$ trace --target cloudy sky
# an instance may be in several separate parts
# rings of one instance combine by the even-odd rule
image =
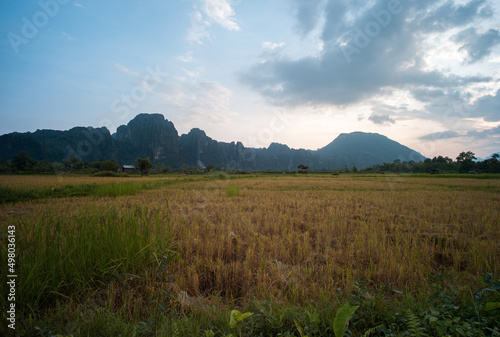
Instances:
[[[180,135],[195,127],[206,130],[208,136],[221,141],[242,141],[246,146],[266,147],[272,142],[284,143],[295,148],[317,149],[326,145],[340,134],[356,131],[381,133],[430,157],[441,154],[455,158],[459,152],[470,150],[483,158],[500,150],[500,2],[496,0],[433,1],[427,0],[167,0],[134,1],[130,0],[87,1],[52,0],[30,1],[2,0],[0,6],[0,133],[35,131],[39,129],[68,129],[74,126],[107,126],[111,132],[140,113],[160,113],[174,123]]]

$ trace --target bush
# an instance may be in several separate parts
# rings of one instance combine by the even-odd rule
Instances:
[[[94,177],[117,177],[121,176],[116,172],[108,171],[101,171],[103,172],[98,172],[92,175]]]

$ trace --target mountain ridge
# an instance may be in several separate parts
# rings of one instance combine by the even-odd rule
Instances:
[[[210,137],[201,129],[193,128],[186,134],[179,135],[173,123],[160,114],[139,114],[125,125],[121,125],[113,135],[106,127],[74,127],[66,131],[45,129],[24,133],[14,132],[0,136],[0,158],[11,159],[20,151],[25,151],[35,159],[61,162],[72,156],[88,162],[103,159],[115,159],[121,164],[135,163],[136,158],[149,157],[154,164],[161,164],[177,169],[185,165],[203,167],[209,165],[244,170],[295,170],[300,163],[316,170],[327,169],[336,169],[355,166],[360,169],[385,162],[391,162],[397,159],[417,162],[426,159],[421,154],[397,142],[377,133],[368,133],[357,131],[350,133],[342,133],[330,143],[316,150],[300,149],[291,148],[287,145],[273,142],[266,148],[256,148],[246,147],[240,142],[220,142]]]

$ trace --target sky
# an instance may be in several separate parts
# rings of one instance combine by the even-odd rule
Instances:
[[[440,155],[456,158],[461,151],[472,151],[481,159],[500,151],[500,0],[445,1],[427,0],[209,0],[88,1],[52,0],[28,1],[2,0],[0,7],[0,134],[48,129],[66,130],[76,126],[107,127],[112,133],[140,113],[162,113],[182,135],[193,128],[203,129],[208,136],[219,141],[241,141],[246,147],[268,147],[271,142],[283,143],[293,148],[319,149],[332,141],[340,134],[358,131],[380,133],[429,157]]]

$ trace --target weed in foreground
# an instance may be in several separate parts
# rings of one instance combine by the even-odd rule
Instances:
[[[228,185],[226,188],[226,195],[229,197],[238,196],[240,192],[239,186],[237,185]]]

